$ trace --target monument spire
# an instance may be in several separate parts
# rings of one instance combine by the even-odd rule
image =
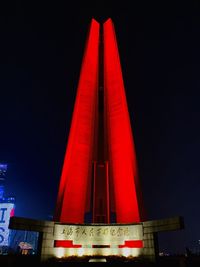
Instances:
[[[141,219],[139,207],[139,184],[135,151],[130,121],[127,104],[116,38],[113,24],[110,18],[101,25],[93,19],[91,23],[84,54],[71,126],[67,148],[59,188],[56,210],[55,220],[72,223],[82,223],[86,221],[96,223],[107,223],[111,222],[128,223],[139,222]]]

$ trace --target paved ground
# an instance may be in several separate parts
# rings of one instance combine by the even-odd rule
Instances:
[[[137,267],[200,267],[200,256],[198,257],[186,257],[182,256],[172,257],[160,257],[156,263],[138,262],[126,262],[116,261],[108,262],[110,261],[104,262],[85,262],[71,261],[73,262],[65,261],[51,261],[44,263],[40,263],[39,259],[35,256],[16,256],[12,255],[6,256],[1,256],[0,254],[0,266],[3,267],[11,267],[20,266],[20,267],[24,266],[29,267],[33,266],[40,267],[61,267],[68,266],[73,267],[77,266],[78,267],[91,265],[92,266],[96,265],[99,266],[123,266],[130,267],[128,266]]]

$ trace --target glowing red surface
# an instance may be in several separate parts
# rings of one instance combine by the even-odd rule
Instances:
[[[103,49],[99,51],[100,46],[99,29],[99,23],[93,19],[91,23],[84,54],[71,126],[65,157],[62,172],[59,189],[54,220],[69,223],[84,223],[84,216],[86,212],[93,210],[93,222],[110,222],[110,210],[116,214],[116,223],[132,223],[141,221],[141,208],[141,192],[139,183],[135,150],[124,86],[119,56],[114,28],[111,18],[103,24]],[[96,160],[99,167],[99,160],[106,162],[106,172],[97,172],[92,177],[92,165]],[[103,96],[103,106],[101,116],[98,105],[98,94],[100,94],[99,86],[102,86]],[[103,76],[100,68],[99,52],[103,53]],[[104,78],[104,85],[98,85],[100,76]],[[97,157],[99,147],[105,148],[99,151],[102,157]],[[97,204],[105,203],[101,200],[105,200],[106,206]],[[105,218],[98,221],[97,216]],[[95,177],[99,179],[91,181]],[[94,186],[92,192],[92,182]]]
[[[86,205],[86,201],[87,189],[92,170],[92,161],[94,141],[94,129],[95,117],[97,106],[98,71],[98,56],[99,34],[99,23],[93,19],[91,23],[81,69],[80,78],[78,86],[76,100],[72,120],[69,138],[60,182],[56,208],[55,220],[63,222],[82,223],[84,222],[84,216]]]
[[[123,245],[119,245],[119,248],[126,248],[124,247],[133,248],[142,248],[144,247],[143,242],[142,240],[129,240],[124,242],[126,243]]]
[[[108,166],[107,162],[103,164],[98,164],[95,161],[94,166],[94,179],[93,183],[94,188],[93,193],[94,197],[93,198],[93,222],[98,223],[108,223],[110,222],[109,203],[109,195],[108,170]],[[95,179],[98,174],[100,179]],[[104,199],[104,201],[101,200]]]
[[[74,245],[72,240],[55,240],[54,243],[54,247],[70,248],[80,248],[83,246],[79,245]]]
[[[124,86],[118,51],[114,28],[112,21],[109,19],[103,24],[104,50],[104,88],[106,111],[106,116],[107,124],[109,161],[114,189],[114,196],[116,212],[116,218],[118,223],[125,223],[140,222],[140,216],[139,212],[137,194],[136,190],[138,179],[136,159],[133,139],[127,104],[126,99]]]

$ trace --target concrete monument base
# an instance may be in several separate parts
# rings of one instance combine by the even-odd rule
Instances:
[[[38,249],[41,261],[45,261],[51,258],[58,258],[74,256],[80,257],[85,256],[91,256],[91,258],[97,256],[102,256],[103,259],[107,256],[137,257],[151,261],[155,261],[159,251],[157,235],[159,232],[166,231],[179,230],[184,228],[183,218],[179,216],[176,217],[165,219],[149,221],[133,224],[67,224],[51,221],[43,221],[18,217],[12,217],[10,220],[9,228],[17,230],[25,230],[39,232]]]

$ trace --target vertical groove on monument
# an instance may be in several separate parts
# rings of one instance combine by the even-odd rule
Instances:
[[[108,169],[109,167],[107,159],[107,145],[105,133],[105,117],[104,88],[104,60],[103,53],[104,55],[103,32],[102,24],[100,27],[99,44],[99,63],[98,96],[98,131],[97,136],[98,134],[97,151],[97,159],[94,163],[93,192],[93,218],[92,223],[109,223],[110,221],[109,186],[109,182]]]

